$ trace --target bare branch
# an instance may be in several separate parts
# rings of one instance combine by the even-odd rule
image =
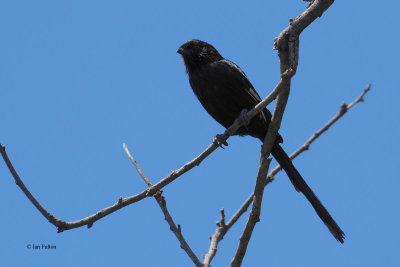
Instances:
[[[143,179],[148,186],[149,187],[153,186],[152,185],[152,184],[147,177],[146,177],[141,169],[134,158],[131,155],[125,143],[123,143],[123,147],[127,155],[131,161],[134,165],[136,169],[139,174]]]
[[[225,215],[223,207],[220,211],[221,213],[221,219],[220,221],[216,223],[218,227],[215,234],[210,237],[211,241],[210,247],[208,252],[205,256],[204,254],[204,259],[203,266],[205,267],[209,267],[213,258],[216,255],[218,243],[223,237],[228,229],[225,223]]]
[[[191,259],[196,266],[203,266],[201,262],[194,253],[190,247],[187,243],[182,234],[180,225],[176,226],[167,208],[165,198],[162,194],[162,190],[160,190],[153,196],[159,205],[164,215],[166,220],[170,227],[170,229],[175,235],[179,241],[181,245],[181,247]],[[148,186],[151,187],[152,185],[148,178],[145,175],[134,158],[133,158],[124,142],[123,148],[138,172]]]
[[[280,127],[290,90],[290,80],[295,71],[291,69],[283,71],[281,79],[283,90],[277,95],[277,103],[268,128],[267,133],[264,139],[261,151],[259,168],[255,187],[254,191],[253,204],[249,217],[244,230],[240,238],[240,241],[236,252],[230,266],[240,266],[244,257],[256,223],[260,221],[259,217],[264,190],[265,185],[267,181],[267,177],[270,160],[268,158],[273,146]],[[290,75],[286,75],[288,71],[290,71]]]
[[[14,177],[16,183],[21,189],[28,198],[33,204],[42,214],[45,217],[52,223],[56,220],[58,220],[45,209],[36,199],[30,192],[26,187],[20,178],[13,166],[6,152],[5,147],[4,145],[0,144],[0,152],[13,177]]]
[[[243,232],[240,238],[240,242],[235,255],[231,262],[231,266],[240,266],[247,250],[247,246],[249,242],[253,232],[256,223],[260,221],[260,213],[263,195],[266,179],[267,174],[269,165],[272,159],[267,158],[269,159],[265,159],[265,163],[261,163],[259,169],[259,174],[258,174],[254,192],[253,203],[252,209],[250,213],[249,217]]]
[[[0,144],[0,151],[4,160],[15,180],[17,184],[34,205],[42,214],[51,223],[57,227],[59,232],[80,227],[86,225],[90,228],[96,221],[126,206],[139,201],[147,197],[152,196],[158,192],[162,188],[170,183],[197,165],[216,149],[217,147],[213,142],[208,148],[197,157],[176,171],[172,171],[169,175],[154,185],[136,195],[125,198],[120,197],[116,203],[111,206],[105,208],[92,215],[77,221],[67,222],[55,217],[42,207],[25,186],[15,170],[7,154],[4,146]]]
[[[360,96],[348,105],[344,103],[340,106],[340,109],[338,113],[327,123],[320,129],[316,132],[302,145],[294,152],[290,155],[290,158],[293,159],[299,155],[301,153],[309,149],[310,145],[322,134],[326,131],[337,121],[350,109],[356,104],[364,101],[363,96],[370,90],[371,86],[371,84],[369,84],[363,91]],[[268,176],[269,179],[273,179],[273,177],[282,169],[279,165],[273,169]]]
[[[298,62],[299,40],[299,36],[304,29],[309,25],[328,8],[333,2],[333,0],[316,0],[309,5],[309,9],[302,13],[299,17],[292,21],[288,27],[282,31],[278,38],[274,40],[274,49],[278,50],[278,54],[280,61],[281,81],[283,85],[282,91],[278,95],[277,104],[268,129],[267,134],[264,140],[261,153],[260,164],[256,185],[254,192],[252,212],[251,212],[243,233],[240,239],[239,245],[234,257],[231,262],[231,266],[240,266],[246,252],[247,246],[252,234],[255,225],[259,220],[260,211],[264,186],[268,183],[267,174],[262,172],[269,164],[266,159],[269,155],[275,140],[278,131],[280,127],[281,122],[286,105],[290,90],[290,80],[297,70]]]
[[[204,266],[210,266],[211,262],[215,255],[216,254],[219,242],[221,241],[227,232],[236,222],[241,216],[242,214],[246,212],[248,208],[251,204],[253,200],[254,195],[252,193],[251,195],[231,218],[224,226],[217,224],[219,226],[211,237],[211,241],[210,246],[208,253],[204,256]]]

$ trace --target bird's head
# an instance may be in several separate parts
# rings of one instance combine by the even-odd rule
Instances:
[[[223,58],[215,48],[211,45],[205,42],[198,40],[194,39],[188,41],[181,45],[177,51],[177,53],[181,54],[183,58],[184,63],[188,72],[189,72],[203,65],[216,61],[223,59]]]

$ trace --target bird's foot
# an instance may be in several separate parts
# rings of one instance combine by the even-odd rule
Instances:
[[[250,124],[250,120],[248,116],[247,115],[248,110],[247,109],[243,109],[240,114],[238,118],[239,122],[245,127],[249,125]]]
[[[228,146],[228,144],[225,139],[223,134],[217,134],[214,138],[213,143],[215,144],[223,149],[224,149],[223,145]]]

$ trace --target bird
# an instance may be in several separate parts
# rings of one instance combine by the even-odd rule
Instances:
[[[196,39],[192,39],[182,44],[177,51],[182,57],[188,75],[191,88],[204,108],[218,123],[227,128],[233,124],[235,120],[242,114],[243,110],[250,110],[260,102],[262,101],[259,95],[243,71],[234,63],[226,59],[209,43]],[[283,169],[298,192],[302,192],[311,204],[320,218],[327,227],[335,239],[341,243],[344,242],[345,234],[335,221],[295,167],[289,157],[280,144],[283,140],[282,136],[278,133],[274,144],[271,153]],[[247,125],[239,128],[235,134],[236,135],[244,136],[248,135],[260,139],[263,143],[272,116],[269,110],[266,108],[261,112],[251,119]]]

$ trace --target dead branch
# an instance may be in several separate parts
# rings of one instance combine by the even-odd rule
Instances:
[[[326,131],[350,109],[356,104],[364,101],[363,96],[370,90],[371,86],[371,84],[369,84],[363,91],[360,96],[348,105],[345,103],[342,104],[338,113],[327,123],[320,129],[313,134],[307,141],[294,152],[290,155],[290,158],[293,159],[299,155],[301,153],[307,150],[309,150],[311,143],[315,141],[320,135]],[[273,179],[273,177],[282,169],[279,165],[273,169],[268,176],[269,179]]]
[[[261,167],[266,167],[266,157],[268,157],[274,143],[283,116],[290,90],[290,79],[296,72],[298,64],[299,42],[299,37],[302,31],[325,12],[335,0],[314,0],[306,11],[305,11],[294,20],[291,20],[290,25],[280,33],[280,35],[274,41],[274,49],[278,50],[278,54],[280,61],[280,66],[281,76],[285,73],[290,72],[291,74],[285,81],[284,89],[278,94],[276,107],[269,126],[267,134],[264,140],[261,154],[260,165],[256,186],[254,193],[253,207],[243,233],[240,239],[239,245],[235,255],[231,262],[231,266],[240,266],[246,252],[248,243],[255,225],[259,220],[259,209],[261,205],[262,196],[256,193],[263,194],[263,190],[257,187],[264,187],[267,182],[258,182],[258,179],[266,179],[268,176],[260,177],[262,171]]]

